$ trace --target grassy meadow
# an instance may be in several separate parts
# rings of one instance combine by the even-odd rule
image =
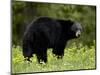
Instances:
[[[32,56],[35,56],[31,58],[32,62],[24,61],[24,58],[22,54],[22,48],[20,46],[14,47],[13,45],[12,52],[12,73],[28,73],[33,72],[31,73],[36,72],[46,72],[55,71],[76,70],[91,69],[95,69],[96,67],[95,54],[96,56],[95,52],[96,54],[95,47],[95,43],[94,41],[94,45],[90,46],[91,47],[85,46],[84,46],[81,44],[80,43],[77,47],[75,43],[74,43],[69,47],[65,49],[65,54],[63,58],[64,59],[57,59],[54,55],[53,57],[52,50],[53,49],[49,49],[48,52],[48,62],[45,64],[38,64],[37,59],[35,55]]]

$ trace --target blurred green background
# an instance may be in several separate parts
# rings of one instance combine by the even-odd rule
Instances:
[[[12,44],[15,45],[21,45],[23,34],[27,26],[28,25],[36,18],[42,16],[46,16],[59,19],[71,19],[75,21],[79,21],[82,24],[83,28],[83,32],[82,36],[78,39],[77,40],[76,42],[79,43],[79,42],[84,44],[85,45],[91,46],[93,43],[93,42],[96,38],[96,6],[80,5],[63,4],[45,3],[41,3],[37,2],[39,3],[33,2],[21,2],[16,1],[12,2],[12,21],[13,19],[12,24]]]
[[[95,44],[96,38],[96,6],[82,5],[63,4],[45,3],[33,2],[13,1],[12,4],[12,73],[24,73],[41,72],[59,71],[74,70],[81,70],[92,69],[96,69],[96,42]],[[52,49],[48,49],[47,51],[48,55],[48,63],[44,64],[38,64],[37,59],[35,55],[32,56],[35,56],[31,58],[32,62],[33,63],[27,62],[29,61],[24,61],[24,58],[22,52],[22,45],[21,47],[22,42],[22,38],[25,30],[30,23],[35,19],[41,16],[46,16],[51,17],[57,19],[65,19],[63,20],[69,19],[80,22],[82,24],[83,28],[83,32],[81,37],[80,38],[69,41],[67,46],[64,51],[64,58],[59,60],[54,57],[52,53]]]

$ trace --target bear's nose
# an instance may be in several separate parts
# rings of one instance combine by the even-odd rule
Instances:
[[[81,31],[79,29],[76,33],[76,37],[80,37],[81,33]]]

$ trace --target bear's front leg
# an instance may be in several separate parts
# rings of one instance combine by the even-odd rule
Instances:
[[[65,44],[60,44],[62,43],[58,44],[54,47],[52,52],[54,53],[52,54],[55,54],[59,60],[59,58],[63,58],[64,54]]]

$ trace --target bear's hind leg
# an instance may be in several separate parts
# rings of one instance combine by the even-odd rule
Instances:
[[[33,49],[29,46],[23,46],[23,55],[25,59],[25,60],[30,61],[30,58],[34,56],[32,56],[33,54]]]
[[[36,50],[39,52],[36,53],[38,61],[38,62],[42,64],[42,63],[46,63],[47,61],[47,48],[43,48]]]

